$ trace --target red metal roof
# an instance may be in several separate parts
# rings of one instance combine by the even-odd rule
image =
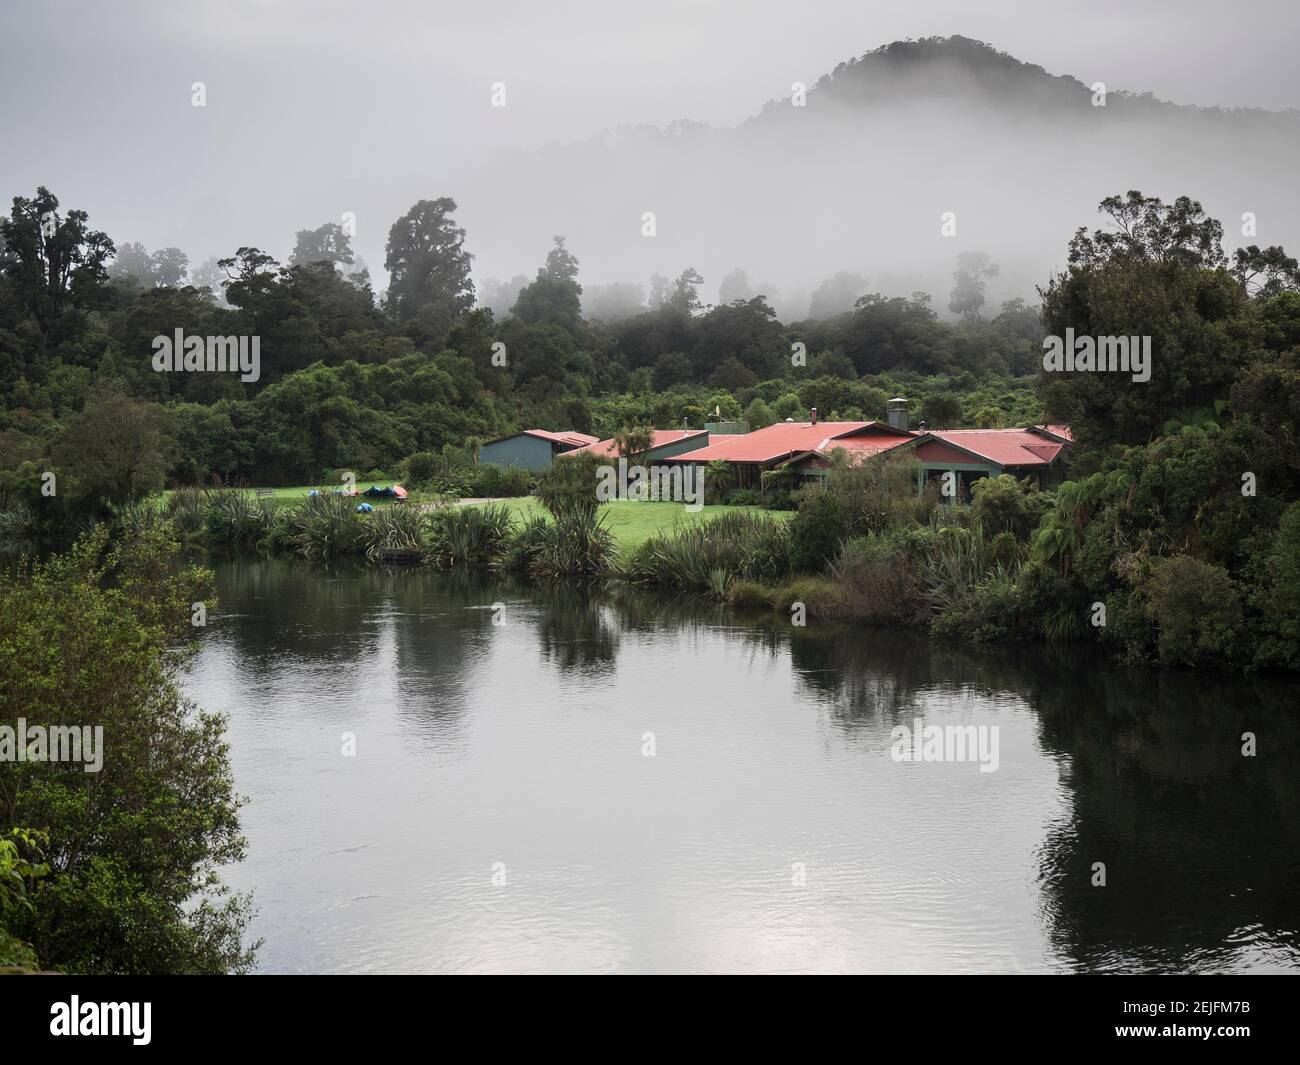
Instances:
[[[1030,431],[1047,434],[1053,436],[1070,443],[1074,443],[1074,439],[1069,425],[1057,424],[1044,424],[1030,427]]]
[[[809,451],[844,446],[844,437],[865,432],[896,437],[901,441],[915,438],[913,434],[891,428],[878,422],[866,421],[844,422],[819,422],[782,422],[750,433],[729,438],[711,438],[709,445],[691,452],[665,458],[666,462],[707,462],[717,460],[734,462],[768,464]]]
[[[1001,466],[1044,466],[1050,464],[1062,450],[1065,445],[1047,441],[1040,435],[1029,430],[1013,429],[995,430],[933,430],[927,435]],[[917,450],[918,458],[935,460],[941,457],[936,450],[923,443]]]
[[[799,454],[793,457],[792,461],[798,462],[810,459],[815,466],[817,458],[829,463],[836,449],[845,451],[849,466],[860,466],[874,456],[909,443],[916,438],[910,435],[893,437],[883,435],[851,436],[841,439],[834,439],[823,441],[821,446]]]
[[[663,430],[655,429],[652,433],[652,441],[651,450],[664,445],[676,442],[692,436],[701,436],[705,435],[705,430]],[[585,445],[567,454],[576,454],[585,453],[594,454],[604,457],[617,457],[618,452],[614,437]]]
[[[845,437],[841,439],[829,438],[821,442],[814,450],[827,453],[837,449],[842,449],[849,452],[878,453],[904,444],[915,437],[908,436],[860,435]]]
[[[597,442],[598,438],[592,435],[572,431],[554,432],[536,429],[527,429],[517,433],[508,435],[497,439],[501,440],[508,439],[512,436],[527,435],[574,447],[584,446]],[[497,440],[488,442],[494,444]]]

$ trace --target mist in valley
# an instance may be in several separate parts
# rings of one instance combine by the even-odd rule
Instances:
[[[138,0],[102,7],[56,0],[7,10],[0,45],[0,85],[14,105],[0,119],[0,179],[6,198],[45,186],[123,244],[185,252],[192,282],[213,278],[215,260],[252,245],[287,263],[298,232],[340,222],[352,228],[351,247],[382,294],[388,228],[419,199],[454,198],[481,303],[503,313],[561,234],[580,262],[586,312],[609,317],[633,312],[689,267],[699,272],[704,305],[764,294],[786,322],[840,308],[865,291],[900,297],[923,290],[946,318],[958,254],[981,252],[999,269],[988,281],[986,315],[1007,298],[1027,299],[1063,264],[1074,229],[1098,224],[1100,199],[1135,188],[1168,201],[1188,194],[1224,223],[1227,251],[1244,244],[1300,246],[1289,198],[1300,156],[1299,93],[1287,42],[1299,16],[1292,5],[1265,0],[1241,10],[1160,0],[1137,13],[1117,0],[1082,8],[1053,0],[1030,16],[1014,4],[855,5],[819,0],[793,7],[769,0],[745,6],[671,2],[636,20],[587,0],[541,6],[509,1],[480,10],[384,0],[359,11],[342,4],[254,3],[163,5]],[[1244,212],[1256,217],[1255,235],[1240,234]]]
[[[1167,201],[1189,194],[1224,224],[1227,250],[1250,243],[1300,245],[1289,180],[1300,162],[1298,115],[1182,107],[1049,74],[973,41],[948,40],[893,46],[845,65],[808,88],[802,107],[792,97],[771,102],[746,123],[725,129],[689,123],[618,130],[581,142],[503,155],[478,172],[459,201],[481,279],[530,279],[555,234],[563,234],[582,264],[588,312],[628,305],[638,284],[648,300],[652,274],[674,277],[691,266],[704,278],[699,294],[706,304],[762,293],[787,322],[808,316],[812,297],[831,276],[844,271],[861,291],[896,296],[925,291],[945,317],[958,254],[983,251],[1001,269],[988,283],[989,305],[1018,296],[1032,302],[1053,271],[1063,268],[1069,239],[1077,227],[1101,225],[1096,206],[1104,197],[1134,188]],[[1246,212],[1255,216],[1256,235],[1240,234]],[[536,264],[520,258],[525,248],[536,248]],[[653,214],[653,236],[646,235],[647,212]]]

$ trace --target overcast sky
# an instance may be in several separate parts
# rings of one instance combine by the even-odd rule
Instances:
[[[359,249],[382,288],[383,244],[389,224],[417,198],[457,194],[457,183],[499,149],[578,139],[618,125],[689,119],[736,125],[801,80],[810,84],[841,61],[899,38],[959,34],[982,40],[1046,70],[1188,104],[1300,108],[1295,45],[1300,38],[1300,5],[1293,0],[1223,3],[1219,0],[1039,0],[974,3],[967,0],[659,0],[652,4],[591,0],[484,0],[452,3],[316,0],[2,0],[0,21],[0,198],[48,185],[67,207],[82,207],[117,241],[180,246],[196,263],[248,243],[287,257],[296,231],[356,213]],[[506,83],[508,107],[490,107],[490,86]],[[206,84],[207,107],[191,107],[191,84]],[[521,255],[521,273],[540,256],[532,247]]]

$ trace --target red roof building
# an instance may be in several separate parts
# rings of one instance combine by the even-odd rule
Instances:
[[[1072,445],[1075,441],[1069,426],[1058,424],[1045,424],[1040,426],[1031,426],[1027,431],[1039,434]]]
[[[812,420],[805,422],[782,422],[740,436],[711,438],[708,446],[680,454],[667,461],[703,464],[715,461],[730,462],[736,469],[738,487],[750,487],[757,483],[760,473],[813,452],[829,454],[834,448],[841,447],[862,454],[876,454],[912,440],[916,435],[875,421],[829,422]]]
[[[1040,489],[1055,488],[1064,478],[1064,456],[1069,446],[1063,436],[1053,439],[1032,429],[934,430],[921,435],[912,451],[922,467],[925,480],[944,478],[944,490],[963,500],[969,498],[970,485],[981,477],[1009,474],[1018,478],[1031,478]]]
[[[643,456],[647,461],[667,457],[707,445],[712,439],[707,430],[666,430],[654,429],[652,433],[652,445]],[[618,458],[619,454],[615,438],[611,438],[591,443],[567,453],[571,455],[591,454],[603,457]]]
[[[1016,469],[1036,469],[1050,465],[1064,449],[1065,443],[1052,442],[1028,430],[1004,429],[1000,430],[936,430],[928,432],[916,448],[917,457],[921,459],[958,456],[962,455],[995,464],[1005,470]]]
[[[1064,479],[1064,457],[1070,446],[1069,427],[1054,426],[1049,433],[1038,427],[1022,429],[946,430],[911,433],[892,438],[870,433],[853,433],[828,440],[789,459],[798,481],[821,480],[837,461],[835,451],[842,450],[849,466],[860,466],[885,452],[918,462],[920,482],[941,478],[944,490],[957,499],[968,499],[971,485],[979,478],[1007,473],[1018,478],[1030,478],[1041,488],[1053,488]]]

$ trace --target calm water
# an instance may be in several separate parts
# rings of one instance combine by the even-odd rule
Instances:
[[[767,614],[747,618],[659,598],[475,583],[421,571],[323,570],[286,562],[242,561],[218,565],[219,611],[185,685],[206,708],[225,710],[250,853],[228,880],[255,893],[266,972],[731,971],[1294,971],[1300,968],[1300,687],[1162,674],[1030,649],[1002,655],[899,634],[811,623],[801,630]],[[968,763],[898,763],[890,757],[890,729],[921,717],[926,725],[998,725],[998,771]],[[1241,757],[1242,732],[1258,736],[1259,756]],[[1091,886],[1093,862],[1106,863],[1107,886]],[[343,733],[356,734],[356,757],[342,757]]]

